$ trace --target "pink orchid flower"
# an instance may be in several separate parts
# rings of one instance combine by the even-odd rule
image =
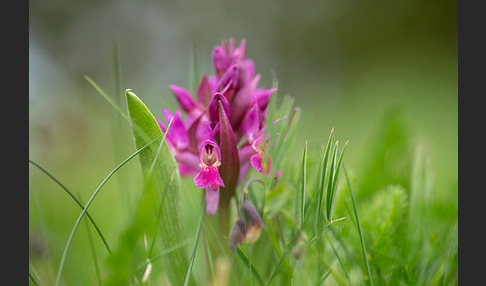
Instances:
[[[166,138],[168,144],[179,166],[181,176],[193,176],[195,186],[206,189],[206,210],[209,215],[215,215],[221,199],[226,199],[234,194],[236,186],[242,182],[247,175],[251,166],[261,174],[269,176],[271,161],[270,157],[267,170],[263,170],[262,161],[265,155],[268,138],[264,135],[266,111],[270,99],[276,88],[266,89],[258,87],[260,75],[255,73],[255,69],[253,61],[246,58],[246,40],[242,39],[239,47],[236,47],[234,39],[230,38],[228,43],[224,41],[213,49],[212,57],[215,74],[209,76],[203,75],[194,97],[184,88],[172,84],[169,87],[185,116],[184,120],[179,109],[172,114],[167,110],[163,112],[165,123],[157,119],[162,131],[166,133],[166,125],[173,117],[174,120]],[[220,198],[221,191],[225,195]]]

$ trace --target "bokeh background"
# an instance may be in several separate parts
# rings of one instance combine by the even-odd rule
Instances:
[[[43,166],[85,200],[111,169],[135,150],[129,128],[84,77],[88,76],[123,106],[124,89],[130,88],[143,100],[156,116],[161,116],[163,107],[174,110],[176,104],[168,88],[169,84],[179,85],[193,91],[203,72],[212,73],[211,50],[223,40],[233,36],[238,44],[243,37],[247,39],[247,57],[254,60],[257,72],[261,74],[260,86],[271,88],[273,79],[278,79],[279,95],[291,95],[302,110],[298,141],[309,141],[309,147],[320,151],[333,126],[336,138],[349,141],[345,162],[357,177],[366,164],[382,126],[394,116],[399,116],[406,129],[405,138],[425,150],[435,175],[435,199],[457,208],[457,187],[458,141],[458,0],[437,1],[404,0],[400,1],[371,0],[249,1],[87,1],[29,0],[29,157]],[[50,249],[50,257],[59,257],[64,243],[79,212],[66,195],[38,170],[30,168],[30,238],[35,241],[36,233],[46,232],[61,245]],[[104,229],[116,228],[116,216],[123,214],[124,199],[115,193],[118,189],[115,182],[108,185],[92,208],[93,215],[100,214],[97,219]],[[118,185],[137,183],[122,179],[137,171],[137,163],[131,163],[119,174]],[[37,209],[43,210],[40,221]],[[288,151],[302,153],[301,149]],[[108,206],[104,202],[114,202]]]

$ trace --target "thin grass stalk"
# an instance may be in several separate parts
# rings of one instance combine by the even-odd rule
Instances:
[[[119,41],[113,41],[113,57],[112,61],[113,67],[113,71],[114,99],[116,106],[122,106],[123,98],[124,94],[121,87],[122,85],[122,73],[121,54]],[[124,157],[122,147],[123,145],[119,144],[119,142],[124,142],[124,131],[122,128],[122,119],[118,116],[113,116],[112,122],[114,126],[112,129],[113,135],[113,150],[116,162]],[[123,202],[124,208],[129,209],[131,200],[130,195],[128,188],[128,176],[117,176],[118,186],[122,195],[121,196]],[[127,114],[124,110],[122,114]],[[121,109],[120,110],[115,113],[120,113]],[[92,82],[89,83],[93,84]]]
[[[352,285],[349,275],[348,271],[347,270],[341,257],[334,246],[334,245],[332,242],[332,240],[329,240],[331,247],[335,256],[338,260],[338,262],[341,267],[342,268],[346,278],[348,282],[348,285]]]
[[[257,270],[253,265],[248,257],[242,252],[240,248],[236,248],[238,249],[236,251],[238,255],[243,262],[244,263],[248,265],[253,269],[251,272],[252,275],[256,278],[257,282],[261,285],[265,285],[264,281],[261,276]]]
[[[44,285],[44,284],[41,279],[39,275],[32,264],[30,260],[29,261],[29,277],[32,282],[36,285],[40,286]]]
[[[75,234],[78,228],[82,218],[83,218],[92,202],[93,202],[95,198],[102,188],[111,177],[122,167],[129,161],[161,137],[161,135],[150,142],[135,152],[114,168],[104,179],[93,193],[81,212],[77,219],[69,237],[62,255],[60,264],[56,278],[55,285],[59,285],[61,277],[62,272],[68,252]]]
[[[270,285],[270,283],[276,275],[278,270],[280,269],[280,267],[289,253],[291,252],[297,241],[297,237],[301,234],[300,233],[299,231],[298,233],[294,235],[290,241],[288,242],[287,246],[284,250],[277,264],[273,269],[269,276],[268,280],[266,281],[265,285]]]
[[[44,168],[37,163],[30,159],[29,158],[29,163],[30,163],[35,166],[44,173],[63,189],[76,203],[82,210],[84,208],[84,206],[62,183]],[[103,243],[108,252],[111,253],[111,250],[108,244],[101,231],[90,214],[86,211],[86,215],[89,219],[92,224],[95,228]]]
[[[98,278],[98,284],[96,285],[100,286],[102,285],[102,281],[101,279],[100,272],[95,250],[91,232],[89,226],[88,222],[85,218],[85,224],[88,236],[89,243],[93,258],[93,262],[97,280]]]
[[[190,262],[189,260],[189,265],[186,276],[184,284],[184,286],[188,285],[190,279],[189,279],[191,274],[194,261],[198,243],[200,235],[203,219],[205,215],[205,210],[204,206],[205,204],[205,200],[203,200],[201,207],[198,224],[194,241],[193,248],[191,255]]]
[[[306,190],[307,160],[307,142],[306,140],[303,155],[301,173],[301,189],[297,196],[296,209],[296,217],[299,222],[300,222],[301,228],[303,228],[305,219],[305,204]]]
[[[319,285],[323,285],[325,281],[331,273],[332,271],[332,269],[329,270],[329,271],[322,275],[322,277],[320,279]]]
[[[99,94],[103,96],[103,97],[117,112],[118,113],[124,118],[127,123],[131,122],[130,121],[127,114],[120,109],[119,105],[118,105],[106,94],[104,90],[99,87],[89,76],[85,75],[84,78],[97,90]]]
[[[360,222],[356,203],[354,193],[352,189],[349,177],[346,169],[345,164],[343,164],[343,168],[350,193],[353,205],[354,213],[356,218],[357,226],[359,233],[361,245],[362,250],[364,259],[366,266],[367,272],[369,279],[370,285],[373,285],[373,281],[367,255],[366,248]]]
[[[207,238],[204,239],[205,243],[205,252],[207,264],[207,266],[209,269],[209,275],[211,279],[211,281],[214,281],[215,273],[214,263],[213,261],[212,254],[209,243]]]
[[[150,257],[150,263],[151,262],[153,262],[163,257],[164,256],[169,254],[179,249],[180,248],[187,246],[192,241],[189,239],[187,239],[183,241],[158,253],[157,254]],[[148,265],[149,261],[145,260],[138,264],[137,269],[139,271],[143,270]]]

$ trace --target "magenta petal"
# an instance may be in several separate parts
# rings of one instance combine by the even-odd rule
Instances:
[[[266,110],[267,106],[272,94],[278,89],[276,88],[272,88],[267,90],[263,89],[257,89],[254,94],[254,100],[258,105],[260,109],[262,112]]]
[[[262,167],[262,157],[261,153],[257,153],[250,158],[250,162],[253,168],[257,170],[260,174],[264,175]]]
[[[176,99],[181,107],[185,112],[188,112],[192,110],[195,106],[195,104],[189,92],[183,88],[174,85],[170,85],[169,87],[176,98]]]
[[[243,119],[251,105],[252,99],[253,99],[253,95],[260,78],[260,75],[256,75],[247,85],[241,87],[235,95],[231,103],[231,113],[229,114],[229,118],[232,126],[234,130],[238,130]]]
[[[204,121],[204,128],[202,132],[202,139],[205,140],[209,140],[214,141],[214,133],[212,129],[211,128],[211,123],[210,121],[206,121],[205,123]]]
[[[216,46],[213,50],[212,56],[213,62],[214,67],[218,76],[221,76],[225,71],[228,67],[229,63],[228,55],[226,53],[223,48]]]
[[[166,121],[169,122],[173,117],[174,119],[168,132],[167,137],[171,143],[172,142],[178,150],[185,150],[189,145],[189,135],[184,123],[182,120],[181,115],[179,110],[176,110],[173,115],[165,108],[163,111]]]
[[[210,99],[212,98],[213,94],[217,92],[218,86],[219,81],[217,76],[215,75],[208,77],[208,83],[210,87],[211,91],[211,95]]]
[[[241,129],[245,134],[250,144],[252,144],[258,135],[259,134],[260,126],[260,118],[259,109],[257,105],[258,104],[254,104],[247,114],[241,125]]]
[[[218,190],[219,186],[224,187],[224,184],[219,174],[217,167],[204,167],[194,178],[194,184],[199,188],[205,188],[209,187],[213,190]]]
[[[219,119],[218,102],[221,101],[223,108],[227,115],[228,113],[229,115],[230,109],[228,101],[225,96],[218,92],[213,95],[213,96],[210,103],[208,108],[210,120],[215,123],[219,122],[220,118]]]
[[[206,200],[206,210],[207,214],[211,216],[215,214],[218,208],[219,198],[219,190],[217,190],[215,191],[210,188],[206,188],[206,196],[205,194]]]
[[[238,150],[238,154],[240,165],[240,166],[250,160],[251,156],[255,155],[256,152],[252,146],[253,145],[245,145]]]
[[[218,89],[218,91],[222,93],[227,99],[230,103],[238,87],[239,79],[239,70],[237,65],[232,65],[227,69],[225,73],[221,78],[219,82]]]
[[[211,100],[213,93],[210,83],[207,77],[205,73],[197,90],[196,95],[197,101],[203,105],[204,107],[208,106]]]
[[[238,63],[238,68],[240,73],[239,80],[239,85],[242,86],[249,84],[254,76],[255,76],[255,69],[254,62],[251,60],[245,60]]]
[[[166,141],[169,147],[174,152],[175,144],[170,136],[167,136],[166,139]],[[158,118],[155,118],[158,124],[161,129],[162,133],[166,133],[167,128],[166,127]]]
[[[247,39],[243,38],[240,43],[240,44],[239,48],[236,48],[231,55],[231,57],[232,63],[236,63],[245,59],[246,55],[246,40]]]
[[[262,164],[263,156],[263,154],[259,152],[258,153],[254,155],[250,158],[250,162],[253,168],[254,168],[261,174],[267,177],[269,177],[272,163],[271,156],[268,160],[268,163],[266,172],[264,172]],[[277,177],[281,176],[280,170],[279,172],[278,169],[275,177]]]

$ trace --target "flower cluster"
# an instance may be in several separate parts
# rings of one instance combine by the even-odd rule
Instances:
[[[239,48],[235,46],[234,39],[230,39],[228,44],[224,41],[213,49],[212,58],[215,74],[210,76],[203,75],[194,99],[189,91],[179,86],[171,85],[169,87],[185,115],[183,119],[180,109],[172,113],[166,109],[162,110],[165,122],[157,120],[164,134],[167,129],[166,125],[173,119],[171,127],[167,135],[166,140],[178,163],[180,174],[184,176],[194,176],[194,184],[199,188],[204,188],[206,193],[206,210],[209,215],[213,215],[217,212],[220,195],[220,188],[232,196],[237,185],[244,180],[251,166],[265,176],[270,176],[271,157],[268,162],[268,168],[263,167],[262,162],[267,148],[268,138],[265,133],[265,120],[269,101],[276,88],[266,89],[258,87],[260,75],[255,73],[255,67],[253,61],[246,58],[246,40],[242,38]]]

